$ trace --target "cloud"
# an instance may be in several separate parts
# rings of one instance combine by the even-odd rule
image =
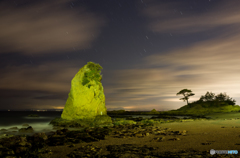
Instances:
[[[4,69],[1,70],[2,77],[0,79],[0,89],[26,90],[30,91],[32,90],[52,92],[65,92],[70,90],[70,82],[74,76],[79,70],[79,68],[80,68],[86,64],[84,61],[74,60],[64,60],[66,61],[49,62],[43,63],[40,65],[32,66],[25,64],[26,65],[16,66],[8,66]]]
[[[140,68],[136,69],[118,70],[111,71],[106,69],[105,73],[111,74],[112,78],[104,78],[105,82],[109,84],[104,87],[106,99],[106,105],[115,106],[123,106],[126,110],[128,106],[133,110],[140,110],[153,109],[153,108],[161,110],[168,109],[170,105],[174,105],[176,103],[170,102],[167,103],[164,99],[169,98],[175,98],[177,103],[181,102],[176,95],[176,94],[182,85],[176,84],[173,73],[169,73],[169,70],[165,69],[155,68]],[[144,67],[148,67],[146,62],[140,64]]]
[[[133,68],[125,70],[116,70],[113,72],[106,72],[112,75],[111,80],[106,81],[111,85],[104,88],[111,93],[110,97],[119,99],[125,101],[124,107],[129,107],[137,109],[146,108],[151,109],[158,106],[161,110],[181,108],[179,107],[187,104],[179,99],[183,96],[176,96],[176,93],[185,88],[192,90],[195,96],[189,98],[191,102],[197,100],[208,91],[218,94],[222,92],[226,92],[231,97],[237,101],[238,105],[240,101],[239,93],[240,85],[240,56],[239,52],[240,48],[239,41],[240,41],[239,18],[240,12],[237,8],[235,3],[220,3],[214,7],[209,11],[205,13],[199,13],[193,16],[189,15],[175,15],[173,8],[179,5],[171,3],[162,4],[157,5],[156,1],[150,1],[143,12],[150,18],[150,22],[149,29],[161,33],[168,32],[166,31],[187,34],[194,33],[198,33],[221,27],[225,27],[206,40],[188,44],[179,48],[175,48],[163,53],[159,51],[154,54],[146,56],[139,64],[135,64]],[[110,103],[119,105],[124,104],[115,102],[113,98]]]
[[[184,48],[180,48],[172,50],[164,54],[154,54],[144,58],[145,65],[150,67],[154,66],[165,67],[164,69],[167,75],[162,76],[165,80],[164,84],[166,87],[170,86],[168,89],[173,89],[177,90],[177,87],[187,88],[191,89],[195,92],[197,96],[204,95],[207,91],[211,91],[218,94],[221,92],[226,92],[229,96],[234,98],[239,96],[240,82],[240,75],[237,73],[240,72],[240,53],[239,55],[240,45],[236,42],[240,40],[240,34],[236,34],[235,36],[217,39],[212,40],[212,39],[201,42],[188,46]],[[176,87],[171,87],[172,84],[176,84]],[[168,99],[169,101],[172,99]]]
[[[90,12],[85,8],[81,6],[76,5],[71,9],[70,5],[71,3],[65,0],[59,0],[57,1],[43,1],[34,3],[30,1],[25,1],[17,5],[8,3],[5,1],[2,2],[0,6],[1,13],[0,17],[1,21],[0,30],[0,40],[1,42],[0,47],[2,53],[11,52],[20,52],[26,54],[39,54],[63,52],[68,51],[73,49],[85,49],[90,47],[92,41],[97,38],[100,30],[99,29],[104,25],[105,21],[101,16],[98,16]]]
[[[239,27],[240,23],[239,19],[240,17],[240,12],[238,7],[240,3],[239,1],[233,1],[230,3],[227,1],[219,2],[209,7],[210,9],[203,12],[195,12],[189,8],[190,9],[186,9],[182,2],[164,2],[166,3],[155,1],[150,1],[147,6],[142,11],[143,15],[149,18],[150,24],[149,23],[148,28],[156,32],[163,33],[167,32],[184,34],[189,33],[194,33],[207,31],[216,29],[220,27],[229,26],[234,26],[235,28]]]
[[[41,65],[26,65],[28,64],[17,66],[8,66],[0,70],[2,76],[0,79],[0,109],[6,108],[11,109],[52,109],[61,107],[64,108],[71,86],[71,80],[79,70],[82,67],[86,64],[84,61],[73,59],[74,60],[69,60],[50,62],[41,63]]]

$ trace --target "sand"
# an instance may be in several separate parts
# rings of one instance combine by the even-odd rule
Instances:
[[[150,147],[159,147],[158,152],[170,151],[175,152],[182,150],[193,149],[199,151],[208,151],[212,149],[217,150],[236,150],[240,151],[240,119],[228,120],[224,120],[209,120],[201,121],[183,122],[179,122],[167,123],[158,125],[159,127],[166,128],[170,128],[174,131],[179,130],[187,130],[187,136],[179,135],[173,136],[175,135],[164,136],[165,140],[162,142],[149,142],[155,137],[163,137],[160,135],[158,136],[153,134],[142,138],[114,138],[108,135],[105,140],[102,140],[98,142],[76,144],[76,146],[71,148],[67,146],[60,146],[48,147],[53,151],[52,158],[66,157],[66,155],[70,153],[75,149],[87,144],[93,144],[99,147],[102,147],[105,154],[109,153],[107,152],[105,147],[108,145],[133,144],[137,146],[141,146],[146,145]],[[181,139],[178,141],[173,141],[168,139],[176,138],[176,137]],[[206,142],[206,145],[201,144]]]

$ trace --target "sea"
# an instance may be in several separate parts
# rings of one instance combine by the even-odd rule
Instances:
[[[57,117],[61,117],[61,111],[40,111],[42,112],[34,111],[0,111],[0,135],[2,134],[6,134],[6,133],[14,135],[19,135],[18,130],[19,129],[28,127],[22,125],[27,124],[30,126],[34,129],[34,133],[45,132],[45,133],[49,132],[53,132],[57,130],[54,130],[52,125],[49,125],[50,121]],[[31,114],[36,114],[40,117],[29,117],[27,116]],[[17,129],[11,129],[9,128],[14,128],[12,127],[17,127]]]
[[[44,132],[47,134],[55,132],[58,129],[53,129],[53,126],[49,124],[51,120],[52,120],[57,117],[61,117],[62,111],[0,111],[0,136],[4,134],[14,135],[18,135],[22,134],[17,131],[22,128],[26,128],[28,126],[24,126],[22,125],[27,124],[33,128],[34,132],[26,135],[31,135],[35,133],[39,133]],[[157,115],[126,115],[123,117],[127,117],[132,116],[133,118],[140,117],[146,118],[150,118]],[[36,114],[40,117],[29,117],[27,116],[31,114]],[[110,115],[113,119],[114,121],[114,116]],[[180,118],[184,116],[182,116],[177,117]],[[73,127],[72,130],[76,130]]]

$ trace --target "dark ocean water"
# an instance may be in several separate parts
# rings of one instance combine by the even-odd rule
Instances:
[[[18,129],[23,128],[27,128],[22,126],[24,124],[29,124],[34,130],[34,132],[48,132],[53,131],[52,128],[53,128],[52,125],[49,125],[50,121],[57,117],[61,117],[61,112],[54,111],[50,112],[49,110],[49,112],[23,111],[0,111],[0,130],[3,129],[5,129],[9,131],[18,131],[16,130],[11,130],[8,128],[17,127]],[[40,116],[41,117],[28,117],[29,114],[36,114]],[[6,133],[7,132],[0,131],[0,134]]]

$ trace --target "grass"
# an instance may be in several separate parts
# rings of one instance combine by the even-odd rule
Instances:
[[[237,105],[230,105],[222,104],[218,106],[212,105],[208,103],[199,103],[195,104],[192,104],[186,105],[182,107],[177,110],[173,110],[164,112],[161,112],[161,114],[172,115],[177,115],[182,116],[180,115],[198,116],[204,116],[215,113],[223,113],[238,112],[240,111],[240,107]]]
[[[210,117],[213,119],[229,119],[240,118],[240,112],[227,112],[223,113],[211,113],[205,116]]]

